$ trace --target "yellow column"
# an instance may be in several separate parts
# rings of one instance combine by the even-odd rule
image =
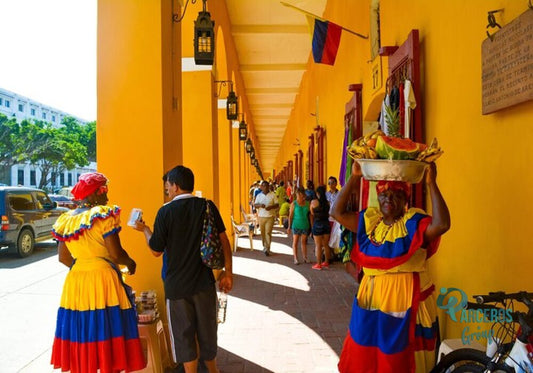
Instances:
[[[130,211],[133,207],[143,208],[145,221],[152,226],[157,211],[164,201],[162,174],[172,166],[181,162],[181,102],[178,94],[181,90],[181,51],[180,46],[181,32],[179,24],[173,24],[171,2],[156,0],[151,1],[129,0],[98,0],[98,57],[97,157],[98,169],[110,178],[109,202],[122,206],[122,231],[120,235],[123,246],[138,264],[137,273],[127,279],[137,291],[155,289],[160,296],[160,302],[165,298],[160,275],[161,259],[152,256],[142,234],[125,225]]]
[[[195,176],[195,192],[201,192],[203,197],[218,202],[218,182],[219,176],[217,155],[218,149],[217,141],[218,135],[217,125],[218,121],[216,105],[213,89],[213,80],[211,71],[190,71],[182,73],[183,85],[183,139],[183,164],[187,167],[191,168]]]
[[[228,235],[231,240],[231,214],[238,220],[238,216],[232,210],[232,202],[233,198],[232,193],[233,182],[232,145],[233,140],[232,136],[232,126],[226,115],[226,107],[222,105],[223,107],[218,109],[218,161],[217,166],[219,177],[219,181],[217,186],[219,199],[216,202],[226,226]],[[226,101],[221,100],[221,104]]]

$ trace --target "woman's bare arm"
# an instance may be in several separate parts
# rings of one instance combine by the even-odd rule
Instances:
[[[359,195],[360,182],[362,174],[358,163],[354,162],[352,169],[352,173],[348,181],[339,192],[339,194],[333,205],[331,216],[343,226],[353,232],[357,232],[359,216],[357,212],[353,211],[348,211],[347,209],[350,198],[352,194]]]
[[[437,172],[435,163],[431,163],[426,174],[426,181],[430,194],[432,209],[432,222],[427,228],[424,234],[424,243],[427,244],[443,234],[450,229],[451,223],[450,214],[446,203],[438,187],[436,180]]]

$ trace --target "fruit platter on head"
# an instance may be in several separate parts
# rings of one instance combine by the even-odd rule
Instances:
[[[387,128],[388,135],[379,129],[355,140],[347,149],[348,154],[361,165],[361,170],[364,178],[370,181],[385,180],[402,181],[410,183],[417,183],[421,181],[424,173],[429,164],[433,162],[444,153],[439,146],[436,138],[428,145],[422,143],[418,143],[408,138],[400,137],[398,126],[390,122]]]

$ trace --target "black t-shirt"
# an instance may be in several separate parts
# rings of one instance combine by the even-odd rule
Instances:
[[[212,270],[203,264],[200,255],[200,248],[203,223],[206,208],[205,199],[192,197],[174,200],[159,208],[154,225],[154,230],[149,243],[152,250],[160,252],[166,251],[167,268],[164,283],[165,295],[167,299],[178,299],[193,295],[210,287],[215,281]],[[216,226],[220,234],[226,230],[219,212],[213,202],[209,201],[211,210],[214,216]]]

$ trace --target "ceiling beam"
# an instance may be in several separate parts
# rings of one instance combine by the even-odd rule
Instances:
[[[231,25],[231,32],[233,35],[244,34],[309,34],[309,27],[306,25],[296,25],[292,24],[280,25],[259,25]]]
[[[254,120],[263,119],[287,119],[291,116],[289,115],[254,115]]]
[[[300,91],[298,87],[292,88],[288,87],[290,88],[252,88],[246,89],[246,94],[296,94]]]
[[[250,110],[261,109],[280,108],[290,108],[292,109],[294,105],[293,103],[261,103],[257,104],[250,104],[249,106]]]
[[[243,72],[272,71],[305,71],[307,68],[307,64],[303,63],[292,63],[288,64],[244,64],[240,66],[240,71]]]

